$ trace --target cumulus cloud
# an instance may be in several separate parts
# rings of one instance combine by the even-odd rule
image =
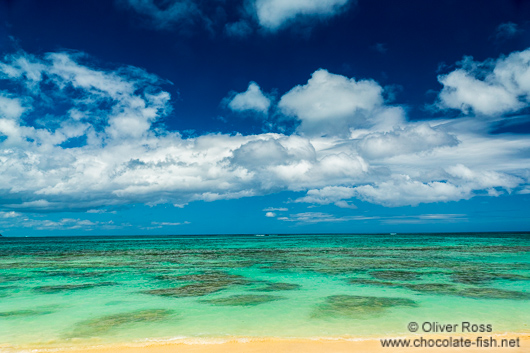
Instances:
[[[369,134],[362,139],[359,144],[359,151],[365,158],[374,159],[390,157],[399,155],[430,151],[434,148],[446,146],[456,146],[459,142],[454,135],[425,123],[419,124],[412,124],[403,129],[397,129],[391,132],[380,133],[380,132]]]
[[[287,190],[299,191],[311,186],[324,186],[330,183],[339,183],[350,182],[360,177],[369,169],[363,158],[350,151],[335,150],[323,151],[317,151],[314,142],[306,138],[294,135],[288,136],[274,135],[268,134],[278,138],[263,140],[251,141],[234,150],[233,156],[230,160],[232,165],[242,168],[250,173],[257,187],[262,190],[276,191]]]
[[[334,203],[341,208],[340,202],[354,198],[384,206],[393,207],[408,205],[417,205],[421,203],[427,203],[456,201],[470,198],[477,195],[497,196],[505,192],[509,192],[516,187],[525,183],[524,179],[508,174],[491,171],[473,171],[462,165],[446,167],[445,177],[440,180],[426,182],[414,179],[407,175],[393,175],[387,180],[364,185],[348,187],[329,187],[308,191],[306,196],[295,201],[317,204],[327,204]]]
[[[412,179],[408,176],[404,175],[398,175],[387,181],[374,183],[373,185],[364,185],[353,188],[358,198],[362,200],[386,206],[418,205],[420,203],[425,203],[455,201],[470,198],[472,189],[465,185],[456,185],[449,182],[435,181],[426,183]]]
[[[449,167],[445,169],[452,177],[457,178],[467,183],[472,185],[472,189],[483,190],[489,191],[495,188],[501,188],[510,191],[525,181],[521,178],[493,171],[474,171],[467,167],[461,164]]]
[[[11,95],[5,92],[0,92],[0,116],[7,119],[12,120],[18,120],[26,110],[22,103],[20,99],[11,97]]]
[[[295,201],[319,205],[333,204],[343,208],[354,208],[357,199],[388,206],[409,205],[467,199],[477,195],[497,195],[510,192],[522,192],[529,183],[528,175],[530,140],[524,135],[487,135],[487,125],[477,126],[477,119],[425,120],[420,123],[407,122],[404,108],[387,104],[382,97],[383,88],[374,80],[358,80],[317,70],[305,85],[297,86],[283,95],[277,107],[267,106],[301,121],[300,127],[291,135],[268,133],[249,135],[208,134],[186,138],[176,131],[169,131],[155,123],[171,111],[170,96],[163,88],[165,81],[140,69],[132,67],[99,68],[87,56],[79,53],[51,53],[38,57],[19,51],[0,60],[0,79],[18,87],[19,94],[0,92],[0,204],[3,215],[34,211],[43,212],[75,210],[93,213],[132,203],[185,205],[196,200],[209,201],[249,197],[288,190],[307,193]],[[325,222],[338,220],[324,214],[314,213],[283,217],[284,208],[264,209],[284,221]],[[69,220],[55,223],[32,223],[39,227],[117,227],[110,224],[92,225]],[[243,99],[239,106],[265,110],[265,105],[244,105],[253,99]],[[514,76],[513,87],[523,87],[525,82]],[[497,61],[495,75],[500,75],[504,66]],[[523,60],[516,55],[502,60]],[[51,109],[55,114],[42,115],[42,111]],[[252,83],[246,93],[252,92]]]
[[[271,100],[263,94],[258,84],[254,82],[249,82],[248,88],[245,92],[237,93],[232,97],[228,99],[227,106],[233,111],[240,112],[249,111],[253,111],[258,112],[266,115],[268,111],[271,104]]]
[[[313,204],[326,205],[332,203],[339,207],[344,208],[357,208],[352,204],[347,202],[343,200],[352,199],[356,194],[354,189],[350,187],[336,186],[328,186],[321,189],[316,189],[308,190],[305,197],[298,198],[295,202],[301,202]]]
[[[326,70],[320,69],[313,73],[306,85],[300,85],[295,87],[281,97],[278,106],[284,114],[296,117],[302,121],[298,132],[309,135],[324,135],[328,134],[348,136],[351,128],[357,128],[366,127],[368,118],[378,114],[383,104],[382,87],[376,82],[372,80],[360,80],[330,73]]]
[[[272,212],[266,212],[265,216],[271,218],[276,217],[276,213]]]
[[[342,11],[349,0],[296,0],[292,1],[276,0],[255,0],[255,9],[259,24],[263,27],[271,30],[275,30],[300,17],[325,18],[333,16]]]
[[[461,111],[465,114],[472,114],[490,116],[497,116],[518,111],[530,105],[530,48],[520,52],[515,52],[505,57],[503,56],[495,60],[487,60],[483,62],[475,62],[472,57],[465,57],[459,64],[459,68],[447,74],[438,76],[438,81],[444,86],[439,95],[439,107],[446,109],[456,109]]]

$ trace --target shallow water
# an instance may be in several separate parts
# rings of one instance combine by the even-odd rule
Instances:
[[[302,337],[375,336],[406,333],[409,321],[452,323],[466,321],[492,325],[494,333],[529,331],[530,312],[530,234],[517,234],[349,235],[287,235],[262,237],[248,236],[79,237],[31,238],[0,238],[0,347],[40,346],[45,347],[171,339],[177,337],[203,338],[272,336],[279,337]]]

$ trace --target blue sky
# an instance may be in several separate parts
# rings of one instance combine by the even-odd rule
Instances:
[[[530,3],[523,1],[469,1],[317,0],[190,0],[40,1],[1,1],[0,7],[0,233],[8,236],[41,235],[268,233],[522,231],[529,230],[530,172]]]

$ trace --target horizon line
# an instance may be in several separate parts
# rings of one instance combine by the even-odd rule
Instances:
[[[47,238],[70,237],[176,237],[215,236],[297,236],[301,236],[305,235],[309,236],[322,235],[326,236],[329,235],[417,235],[424,234],[428,235],[445,234],[452,234],[456,235],[461,234],[530,234],[530,230],[525,231],[484,231],[462,232],[372,232],[348,233],[340,232],[322,233],[318,232],[312,233],[210,233],[188,234],[119,234],[115,235],[111,234],[102,234],[98,235],[90,234],[84,235],[80,234],[74,235],[15,235],[7,236],[0,233],[0,238]]]

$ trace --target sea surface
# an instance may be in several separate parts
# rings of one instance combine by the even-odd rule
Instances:
[[[245,235],[113,237],[48,237],[0,238],[0,350],[6,350],[183,340],[191,343],[236,338],[274,337],[289,338],[349,338],[397,336],[408,334],[408,322],[471,323],[492,325],[493,333],[530,332],[530,233],[467,234],[329,235]]]

